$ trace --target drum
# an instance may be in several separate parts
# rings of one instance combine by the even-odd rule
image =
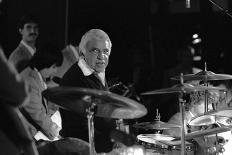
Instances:
[[[144,146],[146,154],[147,155],[180,155],[181,153],[181,141],[172,141],[176,138],[167,135],[159,134],[142,134],[137,136],[137,140],[139,144]],[[189,155],[194,155],[195,148],[194,145],[189,142],[185,141],[186,147],[186,154]]]
[[[214,140],[214,142],[211,148],[215,148],[210,150],[213,150],[216,154],[223,155],[231,155],[232,149],[232,136],[231,131],[227,131],[227,132],[218,133],[217,135],[215,134],[204,137],[207,138],[207,141],[205,142],[210,141],[208,139]],[[217,144],[216,142],[217,139]]]
[[[218,135],[224,138],[225,143],[223,145],[223,149],[221,154],[224,155],[231,155],[232,151],[232,146],[231,148],[232,144],[232,135],[231,131],[226,131],[228,132],[219,133]]]

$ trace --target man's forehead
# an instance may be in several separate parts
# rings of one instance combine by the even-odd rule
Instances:
[[[31,26],[36,27],[38,27],[38,24],[33,22],[28,22],[30,23],[25,23],[24,26],[25,27]]]
[[[90,40],[87,42],[87,47],[92,47],[96,46],[97,43],[102,42],[100,43],[105,43],[107,49],[110,49],[110,44],[109,40],[105,38],[103,39],[98,39],[94,38]]]

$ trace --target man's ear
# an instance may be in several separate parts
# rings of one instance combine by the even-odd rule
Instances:
[[[18,30],[21,35],[22,33],[22,29],[20,27]]]
[[[54,64],[49,68],[53,68],[53,69],[57,67],[56,64]]]

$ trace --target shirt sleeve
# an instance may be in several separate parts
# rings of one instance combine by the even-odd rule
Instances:
[[[24,106],[24,108],[28,113],[30,115],[34,122],[40,126],[42,131],[48,138],[52,140],[53,139],[57,136],[59,132],[57,126],[51,119],[47,113],[45,108],[42,102],[42,97],[41,92],[37,84],[33,78],[30,78],[26,81],[28,81],[29,89],[29,102],[28,104]]]

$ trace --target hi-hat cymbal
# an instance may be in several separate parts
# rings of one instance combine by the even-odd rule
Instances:
[[[220,90],[224,90],[224,88],[217,87],[207,86],[194,86],[188,83],[184,83],[183,85],[179,84],[175,85],[172,87],[171,88],[167,88],[156,90],[151,91],[140,94],[143,95],[150,95],[157,94],[174,93],[180,93],[182,92],[187,93],[199,91],[203,91],[207,90],[212,91]]]
[[[181,126],[173,124],[167,123],[160,121],[154,121],[152,122],[145,122],[134,124],[133,127],[147,130],[149,129],[162,130],[174,128],[180,128]]]
[[[183,75],[183,78],[184,82],[189,81],[205,81],[220,80],[228,80],[232,79],[232,75],[224,74],[215,74],[214,72],[210,71],[202,71],[200,72],[199,72],[195,74],[191,74]],[[177,77],[173,77],[170,79],[175,80],[180,80],[181,78],[181,76],[175,76]]]
[[[142,140],[147,142],[162,141],[170,141],[175,139],[175,138],[169,135],[166,135],[157,133],[155,134],[141,134],[136,137],[140,140]]]
[[[43,93],[44,97],[48,99],[50,101],[68,110],[70,110],[76,112],[83,115],[86,115],[86,109],[88,109],[92,104],[91,99],[96,105],[96,109],[95,116],[102,117],[114,118],[125,119],[130,119],[139,118],[147,114],[147,109],[142,105],[133,100],[130,99],[110,92],[84,88],[72,87],[53,87],[55,88],[50,88],[44,91]]]

